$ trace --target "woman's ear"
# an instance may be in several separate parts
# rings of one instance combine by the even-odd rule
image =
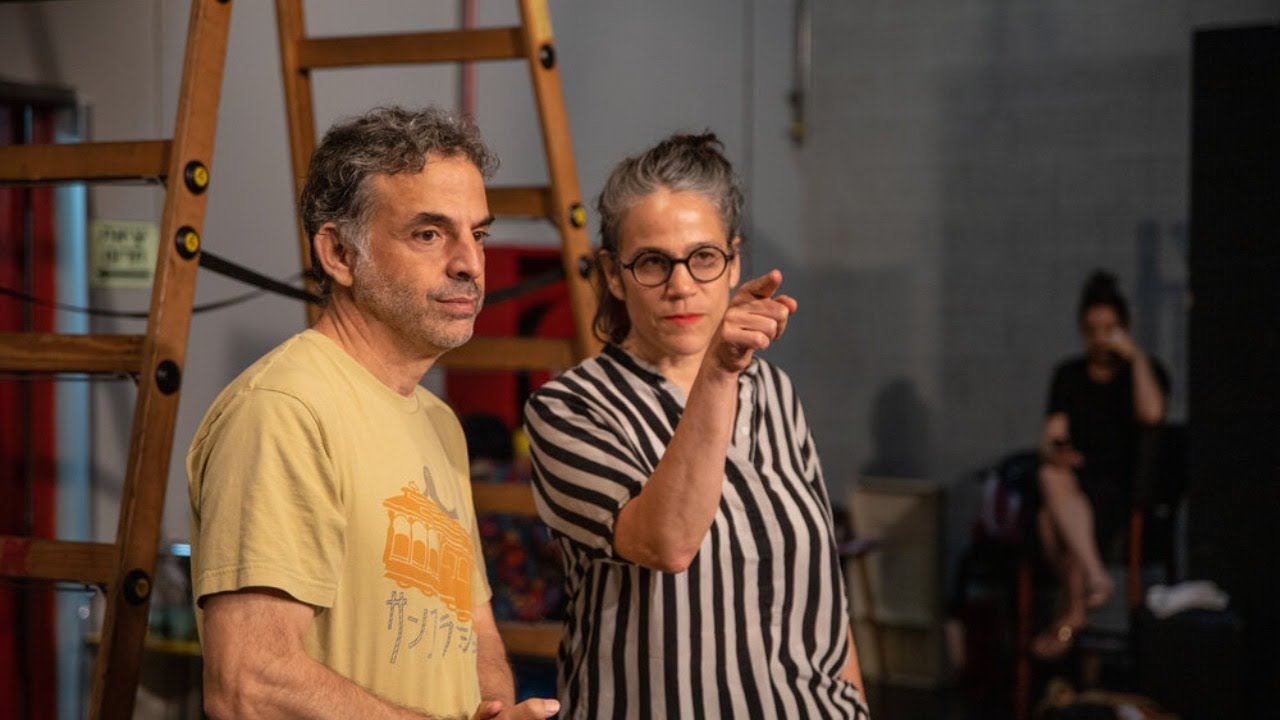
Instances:
[[[613,254],[605,250],[599,250],[597,256],[599,265],[606,281],[610,294],[620,301],[625,301],[625,293],[621,275],[621,270]]]
[[[322,270],[330,277],[335,286],[349,288],[353,285],[355,256],[352,248],[342,241],[337,226],[331,222],[323,225],[318,229],[312,240],[315,253]]]
[[[739,285],[741,265],[741,254],[740,250],[741,244],[741,236],[734,236],[729,243],[729,247],[733,254],[733,258],[729,262],[729,277],[730,287],[733,288]]]

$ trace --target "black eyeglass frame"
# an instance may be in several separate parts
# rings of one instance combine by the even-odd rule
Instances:
[[[676,258],[657,250],[645,250],[637,254],[629,264],[621,264],[621,268],[629,270],[637,283],[644,287],[659,287],[667,283],[674,272],[676,265],[683,264],[692,279],[700,284],[714,282],[724,275],[730,263],[736,256],[736,251],[726,251],[713,243],[694,247],[684,258]],[[694,274],[692,267],[689,263],[693,256],[704,250],[713,250],[721,255],[725,259],[720,271],[713,278],[701,279]],[[656,255],[665,259],[669,263],[666,274],[662,280],[652,284],[642,281],[636,273],[635,268],[639,261],[649,255]]]

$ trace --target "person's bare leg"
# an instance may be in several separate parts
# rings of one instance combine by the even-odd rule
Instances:
[[[1113,582],[1105,570],[1094,537],[1094,523],[1093,512],[1088,499],[1080,489],[1074,473],[1064,468],[1045,464],[1040,470],[1039,483],[1045,506],[1070,554],[1082,570],[1086,585],[1085,598],[1088,606],[1095,607],[1104,603],[1113,591]]]
[[[1042,508],[1037,515],[1037,530],[1046,561],[1059,581],[1059,587],[1062,592],[1062,608],[1068,607],[1072,601],[1068,598],[1069,587],[1068,577],[1069,567],[1069,555],[1060,538],[1054,520],[1046,509]]]
[[[1041,508],[1037,515],[1037,534],[1045,557],[1051,566],[1055,573],[1061,574],[1064,570],[1061,564],[1061,557],[1062,549],[1055,523],[1047,509]]]
[[[1060,538],[1056,525],[1047,511],[1042,509],[1037,519],[1037,529],[1048,561],[1058,578],[1061,592],[1061,601],[1058,614],[1051,624],[1033,638],[1031,648],[1033,654],[1045,660],[1058,658],[1069,649],[1076,632],[1087,623],[1086,595],[1087,587],[1085,575],[1080,564],[1067,549]]]

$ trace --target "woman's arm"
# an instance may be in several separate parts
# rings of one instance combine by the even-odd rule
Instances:
[[[865,690],[852,629],[852,625],[848,629],[849,656],[848,660],[842,672],[841,677],[855,686],[863,696],[865,702]]]
[[[782,335],[789,315],[797,308],[794,300],[786,296],[772,297],[781,282],[781,273],[776,270],[741,285],[735,294],[699,370],[670,443],[642,491],[619,509],[614,528],[614,549],[621,557],[651,569],[673,573],[683,572],[691,563],[712,523],[720,500],[725,463],[737,408],[738,375],[747,367],[755,351],[765,349]]]
[[[1166,410],[1166,403],[1163,389],[1157,379],[1151,362],[1147,356],[1127,332],[1123,330],[1117,330],[1112,340],[1112,346],[1115,352],[1131,364],[1133,380],[1133,400],[1136,420],[1142,424],[1155,425],[1163,422]]]

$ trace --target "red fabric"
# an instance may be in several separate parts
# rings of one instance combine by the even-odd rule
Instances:
[[[485,413],[497,416],[513,429],[519,424],[525,395],[550,379],[551,373],[542,371],[509,372],[449,370],[445,374],[446,397],[458,415]],[[486,307],[477,318],[475,336],[513,337],[522,335],[536,337],[573,338],[573,318],[565,283],[561,281],[526,296]],[[486,249],[486,290],[493,292],[560,266],[560,251],[555,248],[501,246]]]
[[[56,450],[54,383],[0,380],[0,534],[28,534],[25,525],[26,483],[30,482],[32,509],[30,534],[40,537],[56,537]],[[39,717],[53,715],[56,705],[56,643],[53,592],[47,589],[21,590],[0,587],[0,717]],[[33,267],[33,294],[46,299],[56,296],[56,252],[52,187],[0,188],[0,285],[21,290],[26,266]],[[24,331],[24,303],[0,296],[0,332]],[[4,108],[0,110],[0,144],[10,144],[20,138],[20,109]],[[52,142],[53,113],[36,111],[34,142]],[[36,307],[33,313],[31,331],[53,332],[55,319],[52,309]],[[30,198],[35,253],[29,258],[24,256],[23,239],[24,208]],[[29,395],[31,411],[28,416],[24,406]]]

